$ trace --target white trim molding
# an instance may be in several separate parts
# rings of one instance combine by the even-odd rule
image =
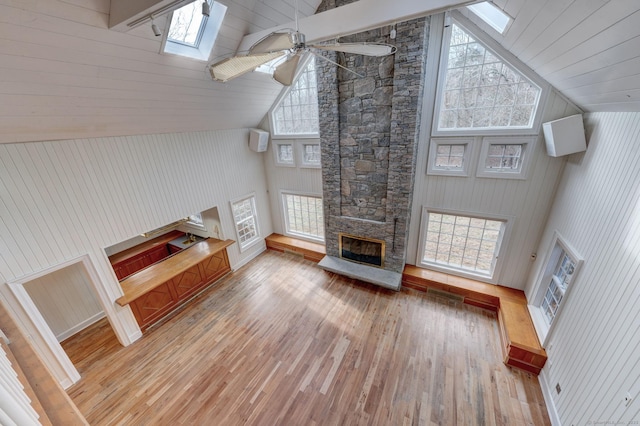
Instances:
[[[584,262],[584,260],[572,246],[555,229],[551,243],[548,247],[544,260],[541,264],[535,283],[535,288],[532,293],[534,296],[528,308],[532,318],[535,330],[542,345],[545,348],[551,344],[551,338],[559,316],[560,316],[570,293],[576,283],[575,281]],[[557,308],[552,322],[550,325],[541,309],[541,305],[553,274],[560,257],[565,252],[574,263],[574,269],[571,275],[571,279]]]

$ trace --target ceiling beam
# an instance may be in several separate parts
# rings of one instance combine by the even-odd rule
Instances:
[[[442,12],[477,2],[477,0],[398,0],[391,2],[387,0],[360,0],[353,3],[303,18],[299,19],[300,30],[305,34],[307,43],[317,42],[331,39],[346,35],[353,34],[420,17]],[[258,32],[246,35],[241,42],[238,51],[246,51],[257,41],[277,30],[289,28],[295,28],[295,21]]]

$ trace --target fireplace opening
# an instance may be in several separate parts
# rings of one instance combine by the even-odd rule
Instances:
[[[384,264],[385,241],[366,238],[340,233],[339,236],[339,252],[341,258],[355,262],[382,268]]]

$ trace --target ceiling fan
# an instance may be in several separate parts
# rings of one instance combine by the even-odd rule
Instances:
[[[293,83],[300,60],[305,52],[313,54],[361,77],[361,75],[314,52],[310,49],[315,49],[378,57],[385,56],[395,53],[396,47],[388,44],[363,42],[359,43],[306,44],[305,35],[298,30],[298,13],[296,0],[295,13],[296,30],[274,31],[251,46],[245,55],[238,55],[216,62],[208,67],[212,79],[216,81],[225,82],[240,76],[260,66],[276,59],[286,57],[283,61],[278,64],[274,71],[273,78],[284,86],[289,86]]]

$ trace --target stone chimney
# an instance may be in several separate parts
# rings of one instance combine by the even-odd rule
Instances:
[[[429,29],[429,17],[397,24],[395,40],[390,39],[391,26],[342,38],[342,42],[383,42],[395,45],[398,51],[393,55],[382,58],[327,52],[325,56],[364,76],[359,77],[321,59],[317,59],[318,85],[326,248],[328,258],[341,258],[339,234],[384,241],[384,264],[381,269],[401,275],[406,259],[406,247],[415,173],[422,98],[425,84],[435,83],[435,78],[425,83],[424,70]]]

